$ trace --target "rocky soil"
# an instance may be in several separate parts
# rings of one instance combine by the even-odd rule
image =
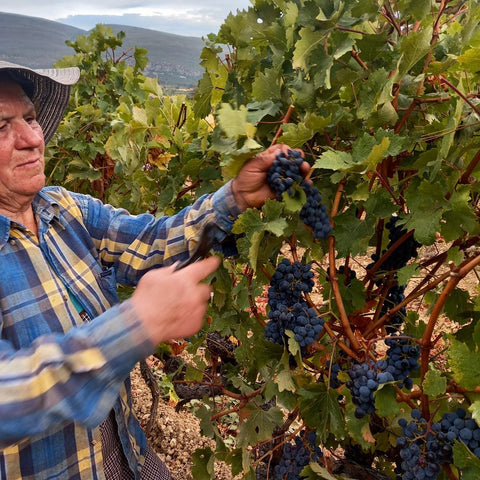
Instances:
[[[160,399],[157,416],[148,439],[153,448],[168,467],[175,480],[195,480],[192,476],[191,472],[193,452],[198,448],[204,448],[210,445],[214,450],[214,444],[211,440],[200,435],[199,419],[186,409],[181,409],[178,413],[174,406]],[[146,427],[150,414],[152,398],[150,390],[143,379],[138,365],[132,373],[132,389],[134,408],[142,426]],[[216,464],[215,469],[215,480],[234,480],[229,469],[225,464]],[[152,369],[158,368],[154,359],[150,357],[149,362]]]

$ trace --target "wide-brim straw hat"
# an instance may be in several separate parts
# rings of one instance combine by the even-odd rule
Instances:
[[[37,120],[42,128],[46,144],[51,139],[63,118],[69,100],[71,85],[75,84],[78,80],[80,75],[80,71],[77,67],[73,67],[56,69],[34,69],[4,61],[0,61],[0,73],[6,71],[15,79],[21,83],[22,78],[33,85],[33,91],[27,93],[30,97],[36,109]]]

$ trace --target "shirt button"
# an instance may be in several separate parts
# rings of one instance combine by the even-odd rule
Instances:
[[[15,246],[17,243],[15,239],[10,239],[9,241],[10,245]]]

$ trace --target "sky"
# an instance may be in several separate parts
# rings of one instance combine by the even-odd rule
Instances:
[[[229,13],[248,8],[251,4],[250,0],[76,0],[72,1],[58,0],[1,0],[0,12],[13,13],[52,20],[86,30],[94,28],[97,23],[108,23],[126,25],[152,29],[181,35],[201,37],[211,33],[217,33],[220,26]]]

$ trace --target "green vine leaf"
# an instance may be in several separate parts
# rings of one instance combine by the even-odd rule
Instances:
[[[446,378],[442,376],[441,372],[434,368],[430,368],[428,372],[426,373],[423,385],[424,390],[425,394],[435,397],[442,395],[446,392],[447,383]]]
[[[453,378],[461,385],[468,389],[475,389],[480,383],[480,373],[476,367],[476,366],[480,360],[480,354],[477,347],[473,350],[463,343],[459,342],[455,338],[451,338],[451,343],[448,355],[449,365],[452,370]]]
[[[251,444],[256,444],[259,442],[267,440],[271,438],[274,428],[281,425],[283,421],[283,414],[280,408],[277,407],[273,407],[265,411],[261,409],[251,408],[251,411],[247,419],[240,425],[237,440],[238,446],[245,446]]]
[[[338,392],[333,389],[327,389],[325,385],[319,384],[301,388],[298,392],[299,398],[299,408],[305,423],[312,428],[316,428],[321,440],[326,440],[329,435],[333,435],[338,439],[344,438],[345,432],[345,421],[338,402]]]
[[[474,455],[472,451],[465,445],[456,441],[453,447],[453,452],[455,465],[457,465],[461,472],[462,480],[476,480],[478,477],[478,473],[480,470],[480,459]]]

